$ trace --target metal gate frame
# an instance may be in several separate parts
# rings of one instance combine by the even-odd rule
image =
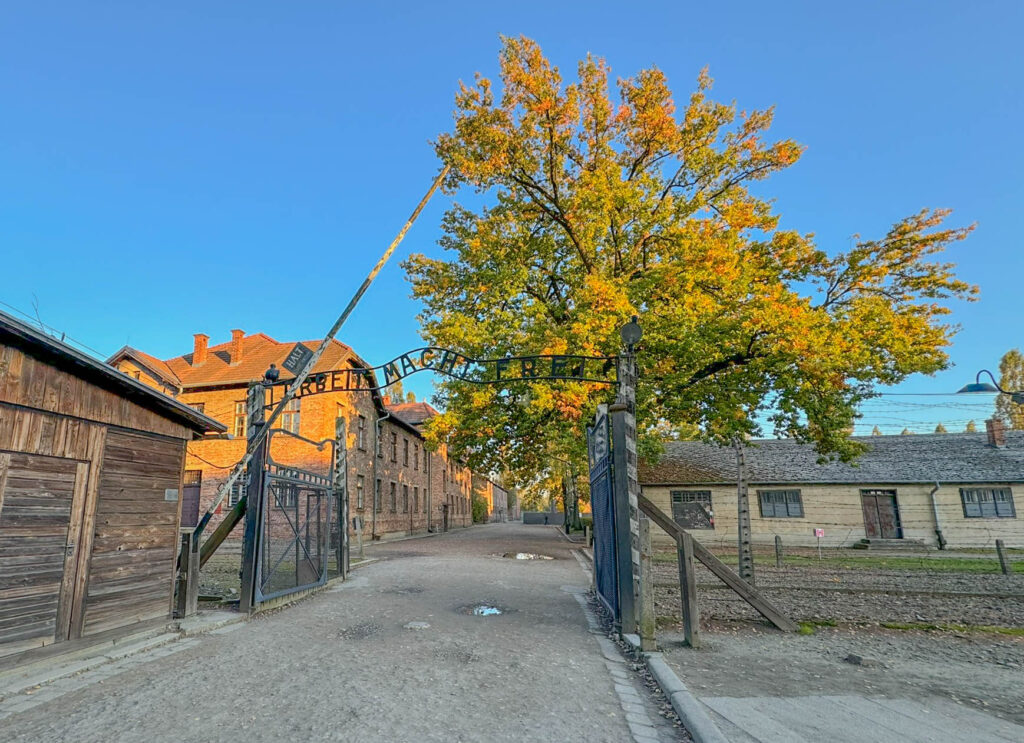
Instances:
[[[587,427],[588,458],[590,474],[590,492],[594,534],[593,550],[596,594],[617,624],[620,620],[620,610],[615,530],[615,504],[612,467],[610,422],[606,405],[599,405],[594,424]]]
[[[283,429],[273,429],[267,433],[265,444],[265,464],[262,469],[258,504],[249,499],[247,517],[252,513],[258,520],[256,532],[252,607],[282,596],[325,585],[328,577],[328,562],[330,558],[330,537],[334,506],[334,485],[331,474],[325,475],[277,462],[270,456],[271,443],[274,435],[281,434],[298,439],[320,449],[327,445],[332,446],[329,473],[334,473],[338,458],[337,441],[330,439],[317,442]],[[283,512],[284,508],[279,497],[281,483],[295,488],[295,520],[286,515],[287,526],[291,529],[291,544],[268,570],[267,544],[270,539],[268,519],[272,511],[269,499],[274,496],[276,505]],[[296,585],[274,590],[266,591],[267,583],[292,547],[296,552],[296,572],[302,560],[306,560],[315,571],[316,580],[300,582],[296,578]],[[300,523],[299,508],[301,494],[305,494],[306,502],[305,516]],[[310,508],[310,499],[316,499],[315,510]],[[311,529],[315,529],[315,540],[311,543]],[[312,514],[318,515],[315,520],[311,521]]]

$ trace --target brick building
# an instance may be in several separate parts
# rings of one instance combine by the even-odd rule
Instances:
[[[449,462],[445,451],[427,452],[420,427],[427,417],[419,420],[406,405],[389,406],[378,390],[326,391],[301,396],[292,401],[274,426],[316,442],[334,438],[337,418],[346,420],[351,529],[361,528],[363,538],[372,539],[471,524],[471,472],[459,463]],[[192,352],[164,361],[127,346],[108,359],[109,364],[143,383],[165,392],[228,427],[228,436],[193,441],[188,446],[181,522],[183,526],[194,525],[211,504],[235,463],[243,457],[246,446],[246,393],[249,383],[260,380],[272,363],[280,369],[281,382],[294,378],[282,365],[295,344],[279,342],[263,333],[247,335],[234,329],[230,341],[210,347],[207,334],[195,334]],[[329,446],[320,451],[306,441],[279,435],[274,437],[270,455],[276,462],[328,474],[330,463]],[[312,370],[317,374],[369,369],[369,365],[349,347],[335,339]],[[211,530],[243,493],[238,485],[211,520]],[[321,341],[302,341],[302,345],[314,351]],[[284,388],[275,386],[273,394],[279,398]],[[232,537],[241,538],[241,529],[236,529]]]

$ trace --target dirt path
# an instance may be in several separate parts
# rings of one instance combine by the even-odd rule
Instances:
[[[90,684],[1,720],[3,743],[62,741],[142,743],[205,741],[417,741],[676,741],[681,734],[659,714],[650,694],[622,661],[609,660],[589,626],[578,596],[588,579],[570,552],[571,545],[549,528],[510,524],[481,527],[437,537],[373,546],[366,553],[380,561],[359,569],[350,581],[287,609],[264,615],[229,632],[202,637],[187,647],[152,660],[140,658]],[[536,552],[556,559],[534,561],[501,558],[504,552]],[[484,605],[501,608],[501,615],[473,616],[473,608]]]

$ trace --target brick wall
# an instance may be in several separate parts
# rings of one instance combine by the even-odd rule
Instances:
[[[442,528],[446,504],[450,528],[472,524],[469,497],[471,471],[460,464],[448,461],[446,449],[429,453],[418,430],[389,416],[381,417],[370,391],[329,392],[298,398],[298,435],[316,441],[335,438],[335,420],[340,414],[346,421],[350,514],[349,531],[354,537],[356,527],[352,519],[359,517],[364,541]],[[244,456],[246,445],[244,436],[245,384],[215,389],[185,390],[177,397],[181,402],[202,408],[205,414],[225,424],[235,440],[218,439],[189,442],[186,470],[200,472],[199,517],[208,510],[235,463]],[[274,435],[270,455],[275,462],[330,475],[330,446],[318,451],[313,445],[282,434]],[[125,372],[140,371],[139,380],[158,388],[159,383],[127,359],[116,365]],[[205,533],[212,532],[231,508],[227,498],[214,514]],[[379,508],[373,508],[377,481],[381,487]],[[240,540],[243,532],[239,525],[229,538]],[[275,424],[275,428],[284,427],[287,422],[282,416]],[[381,456],[376,455],[378,430]],[[282,391],[278,387],[274,394],[278,400]],[[394,503],[390,496],[394,484]]]

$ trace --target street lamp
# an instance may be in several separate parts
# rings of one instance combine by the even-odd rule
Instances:
[[[977,373],[975,383],[968,384],[958,390],[957,394],[985,393],[998,393],[1009,395],[1013,403],[1019,405],[1024,405],[1024,390],[1018,391],[1007,391],[1000,387],[991,371],[984,369]],[[992,384],[980,382],[982,374],[987,374],[992,381]]]
[[[630,321],[620,329],[620,336],[629,353],[632,353],[634,347],[641,339],[643,334],[642,330],[637,321],[639,316],[633,315]]]

